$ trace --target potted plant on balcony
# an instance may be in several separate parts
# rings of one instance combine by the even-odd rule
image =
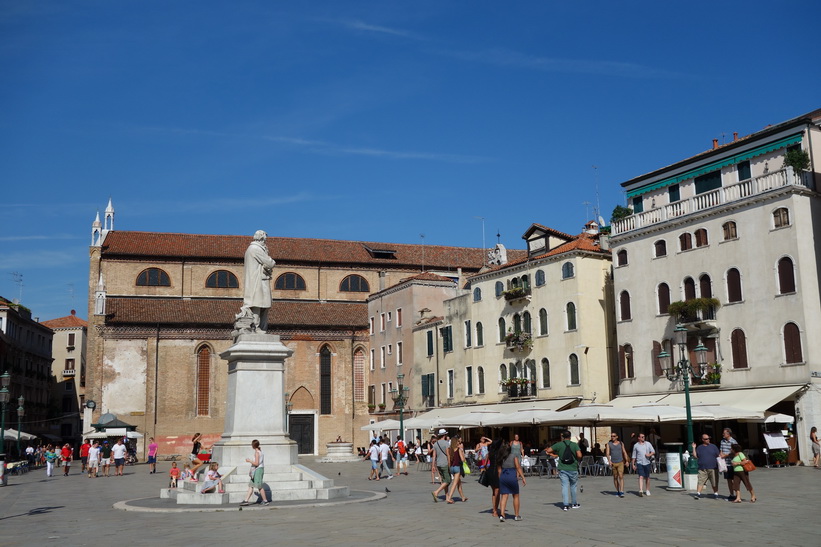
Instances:
[[[531,349],[533,343],[531,334],[527,332],[509,330],[505,338],[505,342],[506,346],[514,351],[522,351]]]
[[[502,387],[507,391],[510,397],[516,397],[525,395],[526,389],[530,382],[527,378],[509,378],[499,382]]]
[[[784,158],[784,167],[792,167],[795,174],[800,176],[804,172],[810,169],[810,159],[809,154],[805,151],[797,148],[788,150]]]
[[[369,404],[367,405],[369,413],[373,413],[375,410],[376,406],[373,404]]]
[[[686,323],[697,321],[701,318],[706,319],[705,315],[721,306],[717,298],[694,298],[684,301],[679,301],[671,302],[668,307],[668,313],[676,318],[677,322]]]
[[[381,412],[384,412],[386,408],[386,404],[385,403],[381,403],[378,405],[380,413]]]
[[[514,300],[527,297],[530,293],[529,289],[519,286],[515,286],[503,292],[504,298],[508,301]]]
[[[721,365],[717,363],[713,363],[708,366],[707,372],[704,377],[702,383],[709,385],[716,385],[720,384],[721,378]]]

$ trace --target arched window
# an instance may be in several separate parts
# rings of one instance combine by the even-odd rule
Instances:
[[[548,335],[549,331],[548,322],[548,317],[547,310],[543,307],[539,312],[539,331],[540,335]]]
[[[628,255],[627,250],[621,249],[623,250],[618,251],[617,256],[617,266],[624,266],[628,264]]]
[[[481,301],[481,289],[482,288],[476,287],[473,292],[473,298],[474,302],[478,302]]]
[[[653,347],[651,356],[653,364],[653,373],[655,377],[660,377],[664,375],[664,372],[662,368],[662,364],[659,358],[659,354],[661,353],[662,349],[662,344],[657,341],[653,341]]]
[[[476,344],[480,347],[484,345],[483,342],[483,326],[481,322],[477,322],[476,325]]]
[[[485,394],[485,383],[484,372],[483,367],[479,366],[477,369],[478,391],[479,394]]]
[[[498,342],[500,342],[500,343],[505,341],[506,334],[506,324],[504,318],[499,318],[498,323],[498,332],[499,338]]]
[[[619,379],[634,378],[633,350],[632,345],[626,344],[619,347]]]
[[[576,330],[576,308],[574,302],[570,302],[566,306],[567,331]]]
[[[749,367],[748,363],[746,347],[746,340],[745,333],[740,329],[735,329],[731,334],[731,344],[733,364],[733,369],[743,368],[745,369]]]
[[[801,337],[799,328],[795,323],[789,322],[784,327],[784,332],[785,362],[789,364],[803,363],[803,357],[801,345]]]
[[[292,272],[287,272],[278,276],[275,282],[275,289],[280,290],[297,290],[299,291],[306,290],[306,285],[304,279],[299,274]]]
[[[532,325],[531,316],[529,312],[525,311],[523,314],[523,329],[525,333],[532,334]]]
[[[499,368],[499,371],[500,381],[504,381],[508,379],[507,372],[507,368],[505,364],[501,364]],[[501,390],[501,385],[500,387],[500,392]]]
[[[710,276],[707,274],[702,274],[699,278],[699,289],[701,298],[712,298],[712,285]]]
[[[531,359],[525,363],[526,371],[526,376],[530,381],[534,383],[534,388],[537,377],[537,374],[535,360]]]
[[[340,292],[370,292],[368,281],[362,276],[356,274],[352,274],[345,277],[340,284]]]
[[[148,268],[140,273],[137,278],[136,285],[139,286],[170,286],[170,278],[166,272],[158,268]]]
[[[529,290],[530,288],[530,283],[529,276],[525,275],[524,274],[521,278],[521,285],[525,290]]]
[[[498,297],[502,296],[504,292],[504,285],[501,281],[497,281],[495,284],[495,295]]]
[[[743,300],[742,291],[741,278],[739,270],[735,268],[730,268],[727,272],[726,278],[727,288],[728,302],[740,302]]]
[[[785,227],[790,225],[789,210],[783,207],[776,209],[773,213],[773,222],[774,228],[780,228]]]
[[[521,318],[520,316],[517,312],[513,317],[513,328],[514,332],[520,332],[522,331]]]
[[[543,358],[541,362],[542,376],[542,388],[550,388],[550,369],[549,362],[547,358]]]
[[[203,345],[198,349],[196,357],[196,416],[208,416],[210,412],[210,383],[211,361],[211,352],[208,346]]]
[[[660,283],[657,288],[658,308],[658,313],[663,315],[669,313],[669,307],[671,300],[670,295],[670,291],[669,286],[665,283]]]
[[[574,277],[574,265],[570,262],[565,262],[562,266],[562,279],[566,279]]]
[[[579,365],[578,358],[576,354],[571,354],[569,357],[569,367],[570,385],[580,385]]]
[[[535,276],[535,283],[537,287],[545,285],[546,282],[545,273],[543,270],[537,270]]]
[[[701,228],[695,231],[695,237],[696,247],[702,247],[708,245],[708,234],[705,228]]]
[[[231,272],[224,270],[219,270],[210,274],[206,281],[206,288],[238,288],[239,285],[237,277]]]
[[[353,362],[354,366],[354,401],[365,401],[365,352],[359,347],[354,353],[354,358]]]
[[[655,258],[667,256],[666,242],[665,240],[657,240],[654,244]]]
[[[722,225],[723,232],[723,236],[725,241],[730,240],[737,239],[737,224],[733,221],[728,221]]]
[[[331,373],[332,367],[332,353],[329,347],[325,344],[320,351],[320,401],[320,413],[324,415],[328,415],[332,413],[332,377]]]
[[[684,297],[685,301],[690,300],[696,298],[695,282],[691,277],[687,277],[684,281]]]
[[[619,300],[620,306],[620,317],[622,321],[626,321],[631,319],[631,309],[630,296],[628,291],[621,291]]]
[[[796,288],[794,272],[794,267],[792,259],[788,257],[782,257],[778,262],[777,271],[778,269],[778,274],[779,294],[787,294],[796,292]]]
[[[679,236],[680,251],[684,251],[692,249],[692,235],[689,233],[684,233]]]

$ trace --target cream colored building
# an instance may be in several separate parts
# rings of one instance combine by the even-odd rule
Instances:
[[[600,246],[597,226],[592,222],[584,233],[573,236],[534,223],[523,236],[528,246],[528,256],[495,266],[469,277],[469,285],[462,295],[445,301],[442,315],[425,319],[414,328],[415,375],[420,377],[424,396],[429,395],[429,406],[490,405],[507,402],[536,401],[537,407],[557,410],[585,402],[606,402],[611,398],[614,328],[612,317],[611,257],[608,250]]]
[[[806,460],[811,453],[808,445],[809,427],[821,424],[821,352],[814,339],[821,330],[821,292],[819,288],[819,266],[821,262],[821,197],[817,191],[819,179],[818,159],[821,155],[821,109],[720,146],[714,141],[713,149],[623,183],[635,214],[613,223],[611,242],[613,253],[618,342],[621,358],[618,392],[622,403],[656,401],[684,404],[680,382],[669,381],[657,356],[662,349],[678,360],[681,356],[669,341],[678,322],[688,330],[688,360],[695,364],[695,346],[703,342],[710,366],[695,377],[693,401],[754,407],[758,410],[774,410],[795,416],[801,456]],[[678,318],[669,312],[671,303],[715,297],[720,307],[700,311],[690,317]],[[799,173],[784,164],[787,150],[805,151],[810,161],[809,172]],[[740,425],[739,440],[759,445],[758,431],[751,425]]]
[[[42,322],[43,325],[51,329],[54,333],[52,340],[52,356],[51,375],[57,380],[52,389],[52,399],[59,410],[61,418],[59,422],[59,435],[64,442],[79,443],[83,431],[81,415],[83,411],[85,399],[86,350],[88,322],[76,316],[76,310],[71,310],[71,315]]]

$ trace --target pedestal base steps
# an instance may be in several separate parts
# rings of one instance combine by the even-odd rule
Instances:
[[[347,486],[334,486],[333,480],[329,479],[302,465],[289,465],[277,466],[266,466],[263,485],[269,501],[325,500],[349,497],[349,490]],[[161,490],[160,499],[175,499],[177,504],[186,505],[218,505],[237,504],[245,500],[250,480],[249,474],[250,466],[241,466],[237,468],[220,468],[219,472],[222,477],[225,493],[200,493],[204,483],[204,474],[200,474],[199,482],[187,481],[180,481],[177,488],[165,488]],[[258,499],[256,492],[251,499],[252,504]]]

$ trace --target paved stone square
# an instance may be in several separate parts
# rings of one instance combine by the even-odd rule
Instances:
[[[158,474],[148,474],[147,465],[127,466],[124,477],[87,479],[75,465],[67,479],[60,470],[49,480],[42,469],[9,478],[9,486],[0,489],[0,545],[102,545],[121,541],[128,545],[216,545],[237,544],[348,545],[400,543],[407,545],[500,545],[511,541],[563,545],[819,545],[818,534],[814,527],[819,510],[818,489],[821,472],[809,467],[756,470],[751,477],[759,502],[737,504],[707,498],[696,501],[688,493],[667,491],[665,474],[652,477],[652,497],[638,498],[636,476],[627,476],[627,497],[620,499],[614,496],[611,477],[583,477],[580,509],[561,512],[561,489],[559,480],[530,476],[522,490],[522,521],[501,523],[490,515],[490,491],[476,483],[476,475],[468,476],[464,490],[470,501],[451,505],[432,502],[429,471],[418,471],[413,463],[409,475],[376,482],[367,480],[369,464],[362,462],[329,464],[317,463],[315,458],[299,458],[301,462],[354,491],[353,502],[323,506],[256,506],[240,511],[237,506],[226,506],[215,511],[187,510],[157,499],[160,488],[166,485],[167,461],[158,463]],[[114,509],[114,504],[133,499],[127,505],[138,510]],[[726,481],[722,481],[720,494],[727,495]],[[375,498],[370,492],[385,495],[373,501],[360,501]],[[508,502],[508,512],[512,517],[512,502]]]

